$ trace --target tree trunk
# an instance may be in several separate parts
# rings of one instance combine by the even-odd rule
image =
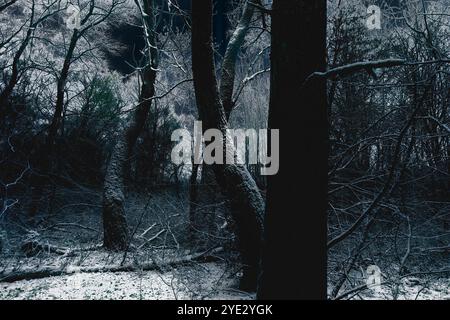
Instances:
[[[197,180],[199,165],[194,163],[192,166],[192,171],[190,179],[189,188],[189,198],[190,204],[189,211],[190,209],[189,216],[189,237],[190,241],[196,241],[196,235],[197,218],[198,196],[198,185]]]
[[[248,29],[254,13],[254,6],[250,5],[248,0],[243,5],[242,12],[238,24],[231,37],[226,47],[223,60],[221,65],[220,90],[220,97],[225,112],[226,120],[228,121],[234,106],[233,97],[235,77],[235,66],[238,59],[238,55],[249,29]],[[191,221],[193,222],[192,235],[198,235],[190,238],[199,245],[205,238],[205,233],[211,234],[218,230],[215,227],[215,222],[217,217],[216,212],[217,206],[221,199],[217,197],[218,186],[212,168],[207,166],[203,166],[201,182],[197,188],[201,190],[197,198],[197,206],[198,210],[191,210]],[[209,245],[208,240],[202,244]],[[217,42],[217,37],[212,40]],[[215,46],[221,45],[216,42]],[[214,22],[217,17],[215,16]]]
[[[44,145],[38,150],[36,159],[35,166],[41,173],[32,177],[32,188],[31,205],[29,213],[31,218],[34,218],[38,211],[40,206],[40,202],[47,184],[48,184],[48,176],[52,173],[54,165],[56,139],[61,125],[64,106],[64,98],[65,88],[73,56],[79,36],[79,30],[74,30],[72,34],[69,46],[64,61],[63,66],[59,75],[57,83],[57,93],[54,113],[49,127]]]
[[[277,175],[268,177],[268,182],[262,272],[258,290],[258,299],[326,299],[326,245],[327,173],[328,135],[327,124],[326,85],[325,80],[319,79],[305,82],[310,73],[326,69],[326,1],[273,0],[272,16],[271,89],[269,116],[269,128],[279,129],[285,139],[292,137],[303,152],[298,157],[294,157],[285,140],[280,141],[280,157],[283,162]],[[292,109],[301,112],[298,117],[292,115]]]
[[[255,182],[244,165],[214,164],[213,169],[219,185],[230,201],[231,211],[237,227],[237,234],[241,256],[244,266],[243,275],[240,286],[242,290],[252,291],[256,289],[257,277],[259,266],[262,229],[262,216],[264,208],[264,203],[259,190]],[[194,78],[194,85],[199,116],[205,131],[211,128],[216,128],[225,133],[228,125],[223,107],[219,97],[216,79],[212,43],[212,0],[206,1],[192,1],[192,66]],[[232,146],[227,146],[228,141],[224,138],[224,148],[231,150]]]
[[[125,198],[124,193],[125,186],[124,181],[126,167],[137,139],[145,124],[151,105],[151,100],[147,100],[154,95],[154,83],[156,76],[156,71],[149,67],[144,77],[146,78],[142,86],[141,93],[141,102],[136,109],[135,113],[121,133],[120,133],[108,164],[104,183],[103,200],[104,246],[109,249],[118,250],[125,250],[128,246],[128,227],[125,214],[124,205]]]
[[[144,69],[142,76],[142,83],[140,97],[140,101],[132,116],[120,134],[112,153],[111,158],[108,164],[104,183],[103,196],[103,216],[104,238],[104,247],[113,250],[126,250],[129,245],[129,234],[124,207],[124,202],[125,198],[124,193],[125,186],[124,181],[128,160],[131,156],[136,141],[143,129],[147,119],[155,91],[155,86],[156,72],[158,65],[158,54],[156,46],[156,34],[154,28],[154,5],[153,0],[148,1],[144,1],[143,10],[144,15],[143,19],[144,31],[146,36],[148,64]]]
[[[221,192],[217,183],[214,172],[210,166],[202,165],[200,182],[193,185],[191,182],[191,191],[196,191],[191,193],[191,206],[190,210],[191,236],[192,243],[201,248],[206,248],[212,245],[211,241],[219,231],[218,228],[218,209],[223,206],[224,198],[217,192]],[[194,165],[198,170],[199,165]]]
[[[115,265],[107,265],[79,266],[75,267],[66,265],[60,266],[49,266],[39,267],[32,270],[21,270],[16,268],[12,270],[2,270],[0,273],[0,282],[12,282],[24,280],[43,279],[41,278],[69,275],[75,273],[101,273],[130,272],[158,270],[160,271],[163,267],[169,267],[174,268],[181,265],[185,265],[188,263],[198,262],[196,263],[218,261],[217,254],[223,251],[223,249],[219,247],[205,251],[167,259],[154,261],[137,265],[136,263]],[[69,250],[67,254],[71,253]]]
[[[238,24],[227,46],[224,58],[222,64],[220,87],[220,95],[226,115],[228,120],[234,106],[233,101],[233,96],[235,76],[235,66],[239,52],[244,42],[254,11],[254,6],[249,3],[247,0],[244,4],[242,14]]]
[[[64,106],[64,96],[66,84],[69,75],[69,71],[74,53],[78,40],[80,36],[79,32],[76,28],[73,32],[68,49],[57,83],[57,93],[54,114],[50,126],[47,139],[47,144],[53,146],[54,143],[61,125]]]

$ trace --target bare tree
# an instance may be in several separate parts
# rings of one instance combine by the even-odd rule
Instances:
[[[82,50],[79,54],[75,53],[78,41],[85,36],[89,31],[105,21],[123,0],[114,0],[105,7],[98,5],[98,0],[90,0],[86,4],[87,11],[81,20],[79,28],[75,28],[72,33],[65,55],[61,69],[57,73],[56,100],[52,118],[48,127],[44,145],[37,153],[35,166],[41,173],[33,177],[33,182],[32,203],[30,209],[30,216],[33,217],[37,212],[39,207],[39,203],[45,183],[45,177],[41,175],[47,175],[51,172],[54,166],[55,156],[55,143],[63,118],[63,112],[65,104],[65,98],[66,86],[70,71],[73,62],[82,58],[86,51]]]
[[[244,290],[256,290],[262,231],[262,216],[264,208],[264,203],[257,185],[244,165],[228,164],[220,165],[214,163],[213,168],[217,180],[221,188],[229,198],[233,217],[236,222],[239,245],[244,266],[244,271],[240,287]],[[194,85],[199,115],[200,119],[203,123],[203,131],[215,127],[225,133],[228,125],[222,103],[219,96],[216,77],[212,44],[212,1],[193,1],[192,6],[192,67],[194,78]],[[229,152],[234,149],[225,138],[222,145]]]
[[[233,101],[233,95],[235,80],[235,67],[239,52],[244,42],[246,34],[247,35],[254,12],[254,7],[251,3],[251,1],[245,1],[243,6],[242,13],[237,26],[234,31],[227,45],[225,54],[222,63],[220,85],[220,96],[228,120],[234,104]]]
[[[124,176],[126,167],[136,141],[144,126],[150,109],[155,91],[155,83],[158,64],[157,34],[155,27],[155,0],[136,1],[141,13],[144,36],[146,43],[146,64],[140,74],[142,83],[139,101],[125,127],[120,133],[108,164],[103,190],[103,216],[104,238],[104,246],[109,249],[120,250],[126,249],[129,245],[129,234],[124,207]]]
[[[53,145],[62,119],[62,114],[64,106],[64,94],[71,65],[75,59],[79,59],[82,57],[78,56],[74,57],[77,42],[91,29],[104,22],[113,12],[122,0],[113,0],[111,4],[106,8],[99,7],[96,2],[96,0],[90,0],[88,11],[81,21],[81,25],[80,29],[74,29],[68,46],[63,64],[58,76],[55,108],[52,120],[48,131],[47,142],[49,146]]]
[[[242,86],[236,96],[235,91],[236,65],[238,61],[240,52],[251,27],[252,21],[252,17],[254,16],[255,6],[251,1],[244,1],[242,7],[242,12],[241,12],[236,26],[225,48],[225,54],[220,66],[221,72],[219,88],[219,93],[225,112],[226,120],[229,121],[231,113],[236,103],[237,99],[243,88]],[[201,180],[199,184],[191,183],[191,188],[194,189],[202,188],[201,193],[193,189],[191,195],[196,197],[191,198],[192,209],[190,212],[191,216],[192,230],[205,229],[209,233],[214,231],[213,225],[217,214],[216,210],[220,201],[217,194],[219,189],[214,174],[210,166],[202,166],[201,176]],[[192,177],[192,182],[196,181],[196,175]],[[193,169],[193,175],[195,174]]]
[[[48,18],[61,10],[57,8],[53,10],[55,5],[61,0],[55,0],[45,8],[43,12],[37,17],[38,13],[36,7],[36,1],[32,0],[31,5],[31,9],[28,28],[25,35],[19,46],[19,47],[14,55],[11,65],[11,74],[9,77],[8,81],[0,94],[0,106],[5,107],[18,82],[19,82],[21,74],[21,68],[19,68],[19,63],[27,47],[32,39],[36,27]],[[7,7],[15,3],[17,1],[10,1],[0,8],[0,12]],[[2,43],[3,46],[12,40],[16,34],[15,32],[12,36]]]

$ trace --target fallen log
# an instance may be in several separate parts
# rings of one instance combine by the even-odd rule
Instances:
[[[44,267],[33,270],[14,270],[9,272],[5,272],[0,273],[0,282],[13,282],[17,281],[38,279],[55,276],[68,275],[76,273],[93,273],[116,272],[122,272],[145,271],[156,270],[161,271],[165,267],[173,267],[193,262],[210,262],[219,260],[219,258],[213,255],[223,251],[223,248],[219,247],[220,248],[209,249],[203,252],[190,254],[181,257],[141,264],[112,265],[100,266],[68,266],[56,267],[52,266]]]
[[[21,250],[27,257],[31,257],[36,255],[41,252],[53,253],[59,255],[64,255],[68,253],[70,249],[57,247],[46,243],[42,243],[36,240],[30,240],[25,242],[21,245]]]
[[[98,250],[103,248],[102,244],[95,245],[87,247],[83,247],[71,249],[64,247],[58,247],[47,243],[43,243],[39,241],[35,240],[28,240],[23,243],[20,248],[23,253],[28,257],[32,257],[37,255],[41,252],[50,253],[67,257],[73,256],[80,252],[93,251]]]

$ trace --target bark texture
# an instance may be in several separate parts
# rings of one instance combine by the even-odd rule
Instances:
[[[242,259],[244,266],[244,272],[241,281],[241,289],[249,291],[256,289],[257,277],[260,258],[260,247],[262,232],[262,216],[264,209],[264,203],[258,187],[244,165],[232,165],[226,164],[222,165],[214,164],[213,169],[219,185],[230,201],[231,211],[237,227],[237,235]],[[206,1],[192,1],[192,65],[194,77],[194,85],[198,110],[200,119],[203,123],[203,130],[215,127],[224,133],[227,128],[227,122],[225,112],[220,99],[217,85],[212,44],[212,0]],[[234,152],[229,145],[226,152]],[[224,147],[228,142],[224,138]]]
[[[139,135],[142,131],[149,113],[155,91],[156,72],[158,64],[158,54],[156,44],[157,40],[154,28],[154,5],[153,0],[143,1],[142,12],[145,38],[147,45],[147,51],[148,63],[142,74],[142,83],[140,97],[140,101],[131,117],[125,127],[119,134],[117,141],[108,164],[104,182],[103,197],[103,215],[104,241],[104,247],[113,250],[126,250],[129,245],[129,233],[124,206],[125,196],[125,184],[124,182],[129,159],[137,139]]]
[[[226,120],[228,121],[235,104],[233,97],[235,77],[235,68],[239,53],[245,40],[254,12],[254,6],[247,1],[245,1],[243,8],[238,24],[226,46],[224,57],[221,66],[220,91],[220,98],[222,102],[225,113]],[[218,195],[218,186],[212,168],[208,166],[203,166],[201,182],[196,188],[200,191],[196,199],[197,206],[193,206],[195,210],[191,210],[191,218],[192,226],[194,226],[192,235],[198,235],[191,238],[196,242],[202,244],[201,240],[205,240],[205,233],[212,234],[216,232],[215,224],[217,221],[217,204],[222,200]],[[207,240],[205,245],[209,245]]]
[[[238,25],[234,31],[227,46],[222,65],[220,88],[220,95],[227,119],[229,119],[232,110],[234,106],[233,100],[233,96],[235,76],[235,65],[238,58],[238,55],[247,34],[254,11],[254,6],[249,3],[247,0],[244,4],[243,10]]]

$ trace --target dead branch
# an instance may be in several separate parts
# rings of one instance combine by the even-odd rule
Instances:
[[[445,63],[449,63],[450,60],[444,59],[425,61],[410,62],[403,59],[399,59],[391,58],[393,59],[388,59],[372,61],[367,61],[357,62],[350,64],[345,65],[330,69],[324,72],[315,72],[306,78],[305,83],[312,79],[317,78],[321,78],[332,79],[338,77],[344,77],[355,73],[361,71],[367,71],[370,75],[374,75],[373,69],[388,68],[402,66],[417,66],[434,64]]]
[[[45,252],[52,253],[59,255],[64,255],[68,253],[70,249],[64,248],[62,248],[51,245],[50,244],[42,243],[36,240],[31,240],[24,242],[21,246],[21,251],[28,257],[34,256],[41,252]]]
[[[161,234],[167,231],[166,229],[163,229],[161,230],[156,234],[150,238],[146,240],[143,244],[139,246],[139,250],[140,249],[145,246],[149,243],[153,241],[158,238]]]
[[[4,272],[0,273],[0,282],[12,282],[26,280],[39,279],[54,276],[70,275],[76,273],[92,273],[115,272],[124,272],[143,271],[160,270],[165,267],[173,267],[193,262],[197,262],[214,261],[218,259],[214,255],[223,251],[223,248],[220,247],[211,249],[198,253],[189,254],[181,257],[170,259],[158,262],[155,261],[139,265],[134,264],[118,265],[94,266],[85,266],[81,267],[67,266],[58,267],[50,266],[40,268],[33,270],[16,270],[8,272]]]
[[[31,239],[24,242],[21,246],[21,251],[28,257],[35,256],[41,252],[52,253],[59,255],[62,255],[66,257],[74,256],[78,252],[96,251],[103,248],[103,245],[101,244],[85,247],[71,249],[64,247],[58,247],[47,243],[43,243],[35,239]]]

